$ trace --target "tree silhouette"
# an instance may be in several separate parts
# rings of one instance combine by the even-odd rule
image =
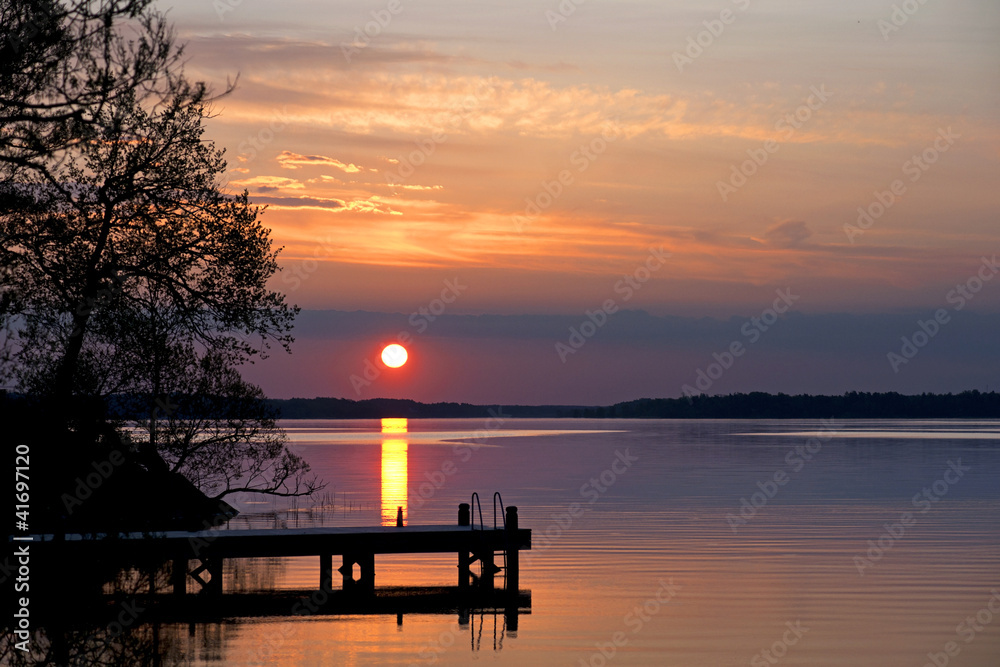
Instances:
[[[8,176],[27,171],[45,175],[53,166],[53,157],[92,138],[100,130],[100,115],[107,105],[126,95],[154,101],[190,85],[180,71],[182,49],[174,44],[172,31],[164,16],[150,8],[151,0],[1,0],[0,23],[5,30],[0,45],[0,128],[0,166]],[[203,101],[206,91],[202,88],[194,98]],[[121,32],[124,23],[128,24],[128,35]]]
[[[0,329],[9,363],[4,381],[31,395],[44,396],[63,413],[78,398],[147,402],[145,430],[149,438],[137,441],[134,453],[146,468],[179,471],[217,497],[241,489],[292,496],[311,492],[317,485],[303,477],[309,466],[289,451],[258,389],[240,379],[236,366],[267,354],[273,345],[289,351],[292,323],[298,310],[266,284],[278,268],[269,233],[247,195],[227,195],[219,184],[226,165],[221,151],[203,136],[210,98],[204,84],[188,82],[180,68],[180,53],[164,20],[142,1],[55,2],[0,0],[0,15],[15,28],[2,48],[17,62],[0,67],[0,119],[5,123],[0,144],[0,266],[4,267],[0,306]],[[162,415],[156,401],[187,400],[184,413]],[[212,395],[213,407],[226,421],[214,420],[191,396]],[[184,414],[198,419],[181,426]]]

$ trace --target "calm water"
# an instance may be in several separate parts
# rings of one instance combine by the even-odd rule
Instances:
[[[164,664],[387,665],[684,665],[921,666],[927,664],[990,667],[1000,664],[1000,422],[940,421],[712,421],[504,420],[502,424],[480,420],[411,420],[408,424],[355,421],[285,422],[295,448],[329,484],[325,508],[312,502],[247,504],[235,526],[371,525],[395,519],[397,505],[405,507],[407,524],[455,523],[458,505],[478,490],[487,524],[492,524],[492,493],[500,490],[505,504],[519,506],[521,526],[533,529],[534,551],[522,553],[521,588],[532,591],[532,609],[512,632],[501,616],[476,616],[461,629],[451,615],[407,615],[400,627],[395,616],[333,616],[230,620],[224,623],[160,628]],[[318,582],[318,558],[235,564],[226,586],[307,589]],[[439,557],[376,557],[377,585],[455,584],[455,556]]]

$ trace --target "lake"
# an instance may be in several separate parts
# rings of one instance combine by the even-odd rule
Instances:
[[[498,665],[675,665],[688,667],[737,665],[994,667],[1000,663],[1000,421],[515,420],[498,413],[484,420],[284,421],[293,446],[329,485],[319,499],[242,502],[232,527],[394,525],[399,506],[408,524],[456,523],[458,505],[478,491],[486,525],[493,523],[493,492],[500,491],[504,505],[518,506],[521,527],[532,529],[533,550],[521,554],[520,588],[531,590],[531,609],[510,629],[503,615],[477,614],[460,626],[455,615],[293,616],[157,627],[157,651],[166,665],[463,665],[481,662]],[[225,583],[236,590],[307,589],[318,582],[318,558],[234,562]],[[454,555],[376,557],[377,586],[455,585]]]

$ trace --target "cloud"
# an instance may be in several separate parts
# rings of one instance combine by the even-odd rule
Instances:
[[[376,196],[365,199],[358,199],[347,201],[339,199],[313,197],[253,196],[253,202],[257,204],[266,204],[275,210],[286,209],[317,209],[325,211],[346,211],[360,213],[384,214],[397,216],[402,214],[391,208],[391,206]],[[260,190],[269,192],[270,188]]]
[[[320,155],[302,155],[286,150],[280,153],[276,158],[276,160],[282,168],[291,169],[297,169],[304,166],[332,166],[346,173],[359,173],[365,169],[352,163],[346,164],[334,158]]]
[[[764,235],[766,242],[771,245],[783,248],[791,248],[801,246],[813,233],[804,221],[786,221],[768,227]]]
[[[239,188],[244,188],[260,192],[270,192],[285,189],[304,189],[306,185],[294,179],[272,176],[260,175],[249,178],[231,181],[229,185]]]
[[[284,207],[288,208],[299,207],[304,207],[336,210],[344,208],[345,205],[343,201],[334,199],[326,199],[311,197],[285,197],[263,196],[255,196],[252,203],[259,204],[265,204],[277,207]]]
[[[832,103],[787,137],[775,124],[801,106],[812,92],[808,84],[780,85],[762,96],[760,86],[749,83],[710,90],[617,87],[593,83],[562,84],[550,80],[554,72],[570,73],[579,66],[545,66],[517,61],[492,63],[490,75],[461,73],[462,66],[478,73],[491,63],[437,51],[423,42],[393,51],[369,48],[357,67],[346,66],[336,42],[249,38],[244,35],[199,36],[191,45],[201,56],[201,67],[211,70],[251,69],[241,83],[254,102],[231,103],[225,114],[229,120],[245,119],[254,123],[273,115],[278,104],[290,107],[289,123],[365,136],[391,134],[418,136],[442,131],[468,135],[506,132],[529,137],[560,138],[601,133],[607,118],[620,117],[624,136],[671,140],[732,139],[763,141],[780,137],[782,144],[838,144],[899,147],[924,140],[927,128],[954,122],[954,117],[934,109],[915,108],[907,100],[907,91],[859,89],[856,101],[847,104],[849,90],[837,85]],[[996,128],[978,121],[973,128],[977,135],[996,140]],[[305,158],[332,159],[324,156],[301,155]],[[533,78],[519,73],[538,72]]]

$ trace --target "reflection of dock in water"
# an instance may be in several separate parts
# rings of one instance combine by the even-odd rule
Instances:
[[[32,659],[11,663],[17,665],[44,664],[62,665],[98,664],[87,657],[101,656],[100,664],[110,667],[179,664],[164,659],[173,647],[205,641],[210,636],[218,647],[224,644],[223,628],[251,624],[263,628],[249,650],[262,660],[252,664],[272,664],[268,660],[296,630],[289,624],[322,622],[325,618],[378,616],[395,615],[397,627],[402,628],[405,615],[458,615],[447,631],[436,633],[420,654],[432,656],[464,643],[473,653],[489,649],[502,652],[505,638],[517,637],[519,614],[530,614],[531,596],[527,590],[514,594],[501,590],[489,592],[449,587],[386,587],[362,596],[338,590],[330,592],[324,604],[318,591],[285,591],[265,593],[228,593],[216,596],[196,595],[185,596],[134,594],[122,599],[120,595],[105,595],[103,601],[92,597],[79,607],[67,597],[46,600],[32,616],[45,630],[35,629]]]
[[[470,617],[479,614],[503,615],[508,630],[516,631],[518,614],[531,614],[531,591],[508,592],[504,590],[487,591],[449,586],[381,587],[370,594],[364,595],[336,589],[323,595],[320,591],[298,590],[252,593],[229,593],[210,597],[203,595],[178,597],[169,595],[139,595],[132,600],[143,605],[143,620],[165,623],[211,622],[234,618],[301,617],[336,615],[397,615],[397,624],[402,625],[404,615],[437,615],[456,614],[460,625],[467,625]],[[92,609],[91,621],[112,620],[119,611],[119,605],[111,604],[114,596],[108,596],[108,619],[99,619],[100,613]]]
[[[53,575],[35,598],[33,619],[52,641],[46,650],[58,664],[70,664],[70,654],[112,644],[125,630],[139,638],[138,654],[156,655],[160,631],[174,624],[213,624],[240,618],[314,618],[336,615],[395,615],[399,626],[406,614],[456,614],[460,632],[472,632],[475,651],[481,638],[485,617],[494,617],[494,650],[500,650],[505,634],[517,632],[519,614],[530,613],[531,593],[519,589],[519,550],[531,549],[531,530],[518,528],[516,507],[507,507],[503,525],[490,529],[471,522],[470,504],[460,504],[458,525],[378,526],[363,528],[328,528],[182,531],[110,536],[32,535],[32,555]],[[223,590],[223,568],[226,560],[319,555],[319,583],[314,590],[241,593]],[[375,556],[381,554],[420,554],[457,554],[458,578],[457,586],[375,587]],[[128,592],[98,593],[91,586],[115,569],[136,574]],[[341,556],[342,587],[334,588],[333,557]],[[106,664],[139,664],[127,661]],[[479,640],[475,640],[477,616]]]

